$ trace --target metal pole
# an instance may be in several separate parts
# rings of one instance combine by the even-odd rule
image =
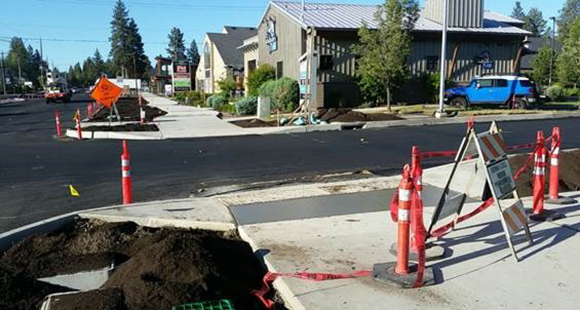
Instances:
[[[40,82],[43,89],[43,90],[45,89],[44,78],[45,80],[44,67],[43,48],[42,42],[42,38],[40,36],[40,50],[41,62],[40,67],[41,73]]]
[[[551,86],[553,81],[553,73],[555,48],[554,44],[555,36],[556,18],[554,17],[550,17],[550,18],[553,22],[552,32],[551,45],[551,52],[550,65],[549,82],[549,86]]]
[[[448,0],[444,0],[443,15],[443,23],[442,40],[442,44],[440,65],[441,69],[440,74],[440,83],[439,104],[439,108],[436,114],[436,118],[442,118],[444,111],[444,94],[445,90],[446,68],[446,56],[447,34],[448,8]]]
[[[3,92],[5,96],[7,94],[6,89],[6,80],[5,76],[4,59],[4,52],[1,52],[1,64],[2,78]]]

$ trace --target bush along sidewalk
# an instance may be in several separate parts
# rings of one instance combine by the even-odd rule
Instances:
[[[237,115],[252,115],[256,114],[257,110],[258,99],[257,97],[249,96],[251,97],[242,98],[238,99],[235,103],[235,110]]]
[[[267,82],[262,85],[259,92],[261,97],[266,97],[271,99],[271,106],[276,109],[278,109],[283,112],[292,112],[298,107],[299,99],[299,86],[297,81],[290,78],[284,77],[277,80]]]

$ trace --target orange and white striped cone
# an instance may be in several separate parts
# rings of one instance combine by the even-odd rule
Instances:
[[[75,113],[75,118],[77,134],[78,139],[81,140],[83,139],[82,133],[81,120],[81,114],[79,109],[77,107],[76,115]]]
[[[87,106],[87,114],[89,118],[92,116],[94,111],[93,112],[93,107],[92,103],[88,103]]]
[[[547,221],[554,220],[561,217],[557,213],[550,211],[544,209],[545,174],[547,163],[546,161],[547,157],[547,151],[545,147],[545,139],[542,131],[538,131],[537,136],[537,146],[535,156],[534,168],[533,172],[534,182],[533,198],[532,213],[529,218],[534,221]]]
[[[568,197],[560,197],[559,192],[559,157],[561,146],[561,133],[559,127],[554,127],[552,134],[552,140],[550,162],[550,169],[549,192],[549,198],[545,203],[554,204],[572,204],[577,202],[576,200]]]
[[[121,157],[122,184],[123,198],[123,204],[127,205],[132,203],[132,183],[131,176],[130,155],[128,149],[126,140],[123,140],[123,151]]]
[[[411,174],[411,167],[406,165],[403,171],[403,175],[398,188],[398,204],[397,217],[398,221],[397,250],[397,262],[375,264],[373,267],[373,276],[376,280],[393,284],[401,288],[413,288],[434,283],[433,273],[431,268],[422,269],[419,278],[418,268],[417,264],[409,264],[411,216],[411,208],[415,198],[419,199],[414,184]]]
[[[62,136],[61,125],[60,117],[60,113],[59,111],[55,111],[55,115],[56,129],[57,137],[61,137]]]

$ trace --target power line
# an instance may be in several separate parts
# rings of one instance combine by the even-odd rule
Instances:
[[[106,40],[81,39],[73,39],[51,38],[42,38],[42,41],[61,42],[85,43],[110,43],[110,41]],[[16,36],[8,37],[4,36],[0,36],[0,40],[4,40],[8,39],[9,40],[4,43],[8,43],[11,38],[16,37],[23,39],[22,40],[40,41],[41,39],[37,38],[23,37]],[[144,44],[151,44],[166,45],[170,42],[141,42]],[[197,45],[203,45],[203,43],[198,43],[199,40],[196,40]]]
[[[156,2],[126,1],[125,4],[129,7],[154,8],[162,7],[165,9],[180,9],[203,10],[222,10],[230,11],[234,10],[237,11],[241,10],[248,11],[260,11],[264,10],[264,6],[250,6],[228,5],[207,5],[185,4],[175,4]],[[56,2],[89,5],[104,5],[109,6],[114,5],[117,1],[97,0],[93,0],[89,2],[82,0],[37,0],[35,1],[49,3],[51,4]]]

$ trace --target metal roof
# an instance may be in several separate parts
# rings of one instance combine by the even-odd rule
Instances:
[[[377,27],[377,24],[374,20],[374,14],[377,9],[377,5],[343,4],[315,3],[306,3],[304,13],[302,10],[302,4],[299,2],[292,2],[273,0],[269,4],[276,7],[288,15],[304,28],[311,27],[321,29],[357,29],[361,27],[363,20],[371,29]],[[454,32],[481,33],[510,34],[515,35],[531,35],[531,33],[520,28],[507,24],[507,22],[518,21],[514,19],[495,12],[485,11],[483,28],[468,28],[450,27],[447,31]],[[414,30],[425,32],[438,32],[442,31],[442,25],[426,18],[421,13]]]

